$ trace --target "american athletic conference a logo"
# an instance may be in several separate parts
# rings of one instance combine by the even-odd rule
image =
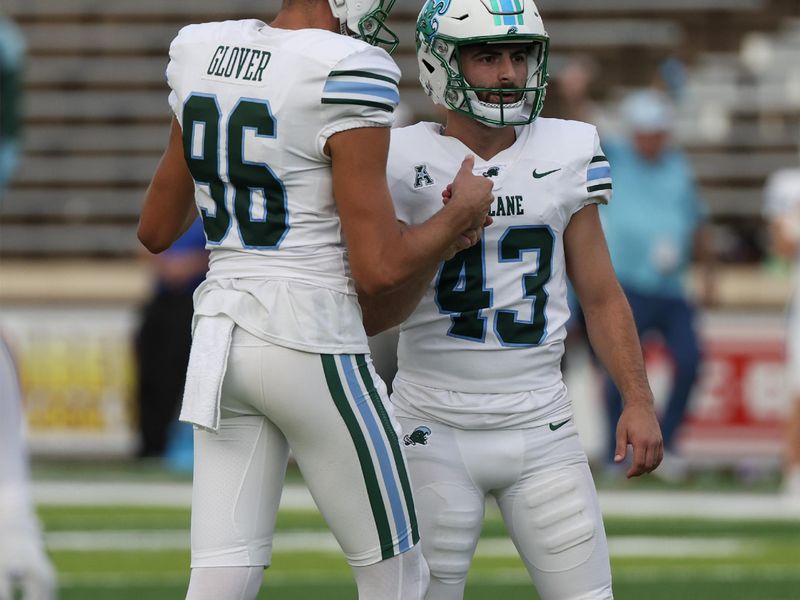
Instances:
[[[427,445],[428,438],[432,433],[429,427],[423,426],[419,426],[410,434],[404,436],[404,444],[408,446],[420,444],[421,445]]]

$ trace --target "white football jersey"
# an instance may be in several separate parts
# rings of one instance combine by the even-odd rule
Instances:
[[[325,353],[367,352],[367,345],[332,190],[331,160],[323,151],[328,138],[335,133],[359,127],[390,127],[399,101],[399,69],[385,51],[348,37],[317,29],[279,30],[254,19],[187,26],[172,42],[167,77],[172,91],[169,102],[182,128],[186,161],[195,180],[197,204],[203,219],[211,256],[208,278],[195,295],[196,315],[229,314],[238,324],[260,338],[297,349]]]
[[[602,152],[595,127],[581,122],[539,118],[530,126],[518,128],[516,143],[487,162],[476,157],[475,172],[493,179],[496,201],[491,211],[494,221],[478,244],[443,263],[418,307],[401,327],[398,355],[398,379],[420,386],[455,392],[498,395],[540,391],[546,396],[541,403],[567,399],[560,368],[569,313],[563,237],[572,215],[590,203],[607,203],[611,195],[610,167]],[[423,123],[393,132],[389,161],[389,181],[399,220],[412,224],[423,222],[442,207],[442,190],[452,181],[466,155],[474,154],[456,138],[441,136],[439,124]],[[497,413],[497,407],[486,406],[484,411]]]

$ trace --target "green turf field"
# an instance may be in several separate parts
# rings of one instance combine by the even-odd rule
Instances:
[[[773,522],[673,520],[625,520],[607,519],[617,600],[797,600],[800,596],[800,521]],[[189,510],[181,508],[79,507],[43,506],[39,511],[47,536],[50,553],[59,574],[61,600],[128,599],[166,600],[183,598],[188,570],[188,540]],[[280,513],[274,557],[259,598],[286,600],[317,598],[334,600],[356,598],[346,563],[329,545],[321,518],[313,512],[285,511]],[[497,515],[490,511],[465,594],[468,600],[509,600],[537,598],[518,559],[505,539],[503,526]],[[280,539],[288,541],[281,549]]]

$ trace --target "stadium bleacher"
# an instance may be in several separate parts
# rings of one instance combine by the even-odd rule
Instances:
[[[181,26],[191,22],[248,17],[269,18],[279,3],[243,0],[166,3],[161,0],[58,0],[4,0],[7,13],[20,24],[29,46],[26,80],[24,159],[16,180],[0,208],[0,258],[106,257],[131,259],[137,251],[135,228],[143,193],[165,144],[170,116],[164,74],[169,42]],[[611,107],[627,89],[651,82],[662,59],[676,55],[687,64],[689,76],[679,115],[679,138],[689,149],[722,239],[744,235],[755,250],[736,257],[759,258],[761,189],[767,174],[776,168],[797,163],[800,128],[800,2],[792,0],[538,0],[553,42],[552,69],[557,70],[572,53],[591,54],[602,67],[603,100]],[[403,71],[402,94],[415,117],[431,118],[433,108],[417,84],[412,34],[418,1],[399,0],[393,18],[403,43],[396,56]],[[554,112],[557,98],[550,97],[546,111]]]

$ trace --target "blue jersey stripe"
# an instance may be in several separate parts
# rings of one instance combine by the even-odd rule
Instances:
[[[587,181],[591,181],[599,179],[610,178],[611,176],[611,167],[598,167],[596,168],[592,168],[587,171]]]
[[[362,388],[355,372],[352,355],[340,355],[340,360],[344,374],[354,402],[367,428],[371,440],[379,461],[381,473],[392,510],[396,531],[400,534],[409,528],[404,519],[405,512],[394,474],[393,463],[380,428],[370,408],[369,393]],[[399,548],[401,553],[411,548],[408,535],[400,539]]]
[[[364,82],[352,82],[330,81],[326,83],[323,93],[342,93],[355,94],[374,97],[383,99],[393,103],[398,104],[400,100],[399,91],[395,88],[391,88],[384,86],[372,84]]]

